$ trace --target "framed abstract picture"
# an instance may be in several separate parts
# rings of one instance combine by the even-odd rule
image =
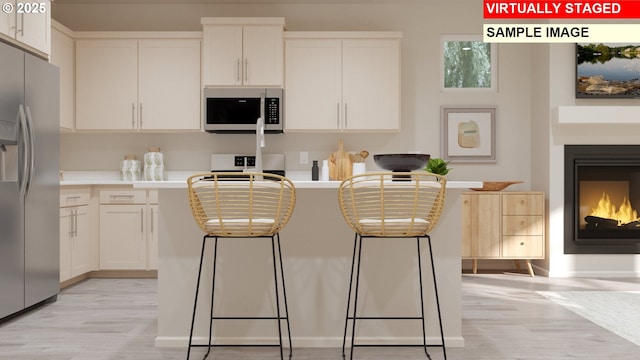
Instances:
[[[455,162],[496,162],[496,107],[441,107],[442,121],[442,126],[441,153],[444,160]]]

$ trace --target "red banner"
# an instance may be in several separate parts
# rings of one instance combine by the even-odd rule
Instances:
[[[635,19],[640,18],[640,1],[627,0],[615,1],[597,1],[593,0],[575,1],[555,1],[483,0],[483,11],[485,19],[541,19],[564,18],[568,19],[572,18],[581,19]]]

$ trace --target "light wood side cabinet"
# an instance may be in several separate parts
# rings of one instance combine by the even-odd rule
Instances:
[[[54,21],[52,24],[51,37],[51,49],[50,62],[59,67],[60,77],[60,127],[72,131],[75,127],[75,59],[74,42],[69,29]]]
[[[91,246],[90,225],[89,208],[90,190],[88,189],[62,189],[60,199],[60,283],[91,271]]]
[[[200,39],[78,39],[76,45],[76,130],[197,130],[201,129],[200,102],[201,93],[200,76]]]
[[[6,38],[10,41],[16,40],[20,45],[25,45],[28,50],[35,50],[42,55],[49,55],[51,44],[51,8],[49,0],[8,0],[3,2],[3,6],[11,6],[11,11],[4,11],[0,12],[0,37]]]
[[[289,131],[320,131],[324,132],[347,131],[359,132],[374,131],[400,131],[400,46],[401,32],[289,32],[285,36],[285,96],[286,100],[285,129]]]
[[[543,259],[545,252],[545,236],[544,193],[540,192],[462,192],[462,259],[473,259],[473,272],[477,273],[477,259],[502,259],[525,260],[531,277],[534,273],[530,260],[535,259]]]
[[[202,18],[203,30],[203,86],[283,86],[283,40],[284,18]]]
[[[149,204],[147,190],[124,188],[122,189],[101,189],[99,194],[100,200],[100,270],[157,270],[157,204]]]

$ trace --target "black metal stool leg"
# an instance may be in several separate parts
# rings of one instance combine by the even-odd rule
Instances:
[[[281,317],[279,301],[278,281],[277,280],[278,277],[277,272],[276,256],[275,251],[275,243],[274,236],[271,236],[272,248],[273,269],[274,273],[274,280],[276,301],[277,321],[279,339],[279,346],[280,350],[281,360],[284,360],[283,351],[282,340]]]
[[[432,273],[434,285],[434,289],[436,301],[440,331],[441,338],[444,357],[445,360],[447,359],[443,328],[442,321],[441,312],[439,302],[438,290],[437,286],[435,268],[432,249],[431,239],[429,235],[427,235],[429,246],[430,259],[431,263]]]
[[[192,342],[194,326],[197,306],[197,302],[199,291],[201,276],[203,263],[204,253],[206,245],[206,240],[207,236],[204,236],[202,242],[202,247],[200,261],[198,274],[195,294],[194,301],[194,305],[193,309],[191,326],[189,338],[187,357],[187,360],[189,360],[190,356],[190,351],[192,346]]]
[[[348,295],[347,307],[345,319],[345,326],[343,339],[342,352],[343,358],[345,355],[345,351],[346,339],[348,324],[350,305],[350,300],[351,296],[354,268],[356,256],[356,252],[358,241],[358,234],[356,233],[354,237],[354,247],[353,252],[349,286]]]
[[[280,238],[279,233],[276,234],[277,238],[278,252],[280,264],[280,269],[284,300],[285,310],[285,316],[286,320],[290,352],[289,353],[289,357],[293,356],[292,355],[292,344],[290,326],[288,308],[287,298],[286,291],[284,276],[284,272],[282,259],[282,255],[280,243]]]
[[[353,352],[355,345],[355,336],[356,322],[357,314],[356,316],[357,309],[357,305],[359,286],[359,277],[361,265],[361,261],[362,245],[363,241],[361,235],[358,250],[358,261],[356,273],[356,282],[354,298],[353,316],[352,329],[351,345],[350,354],[350,360],[353,359]]]
[[[210,352],[212,343],[213,325],[214,296],[215,292],[216,271],[217,255],[218,237],[214,237],[214,242],[213,267],[212,272],[212,286],[211,295],[210,314],[209,335],[208,348],[207,352],[204,357],[206,359]]]
[[[423,341],[424,349],[426,354],[429,359],[431,359],[427,349],[426,336],[425,318],[424,303],[423,286],[422,273],[421,258],[420,241],[420,237],[416,237],[417,247],[418,270],[419,280],[420,302],[421,319],[422,323]]]

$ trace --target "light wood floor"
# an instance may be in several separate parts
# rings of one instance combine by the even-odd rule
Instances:
[[[465,348],[448,348],[448,359],[508,360],[521,359],[608,359],[639,359],[640,347],[547,300],[535,292],[549,290],[640,290],[640,279],[551,279],[539,276],[534,278],[517,274],[484,274],[480,275],[463,275],[463,333],[466,343]],[[59,301],[0,324],[0,359],[98,360],[125,359],[185,359],[186,349],[162,349],[153,347],[155,332],[156,280],[91,279],[66,289],[57,297]],[[423,351],[412,348],[356,348],[355,359],[427,359]],[[276,349],[233,349],[217,349],[211,359],[246,360],[279,359]],[[293,360],[315,359],[319,360],[342,359],[340,349],[308,349],[294,348]],[[441,349],[430,349],[433,360],[442,358]]]

